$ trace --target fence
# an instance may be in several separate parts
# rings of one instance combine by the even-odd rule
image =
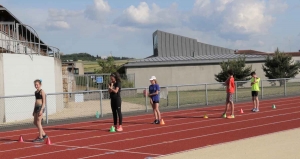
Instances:
[[[36,31],[30,26],[29,25],[12,22],[0,22],[0,53],[17,53],[31,55],[29,56],[38,54],[39,55],[49,56],[53,57],[60,58],[60,51],[58,48],[44,44],[40,39]]]
[[[75,80],[76,84],[76,90],[79,91],[80,91],[101,90],[106,89],[109,83],[110,79],[110,74],[92,74],[88,75],[74,75]],[[135,75],[133,74],[121,74],[122,82],[122,88],[132,88],[134,87],[135,79]],[[97,78],[101,77],[101,81],[99,81],[98,83]]]
[[[62,93],[48,93],[46,96],[46,110],[44,116],[44,124],[60,121],[73,121],[76,119],[92,119],[111,116],[110,100],[107,90],[91,90],[87,91]],[[167,109],[174,109],[187,108],[193,106],[201,106],[224,103],[226,94],[224,83],[205,83],[207,84],[184,85],[161,87],[160,96],[160,107],[161,111],[165,111]],[[32,115],[33,105],[35,99],[33,95],[25,95],[21,96],[10,96],[0,97],[0,123],[1,121],[0,127],[4,127],[28,124],[31,124],[33,119]],[[300,93],[300,79],[295,78],[293,79],[285,79],[261,80],[260,85],[261,90],[258,97],[261,99],[299,95]],[[143,95],[143,91],[149,88],[125,88],[121,90],[122,102],[122,112],[125,114],[151,111],[151,107],[149,103],[149,98]],[[237,86],[234,97],[235,102],[251,100],[251,87],[249,81],[236,81]]]

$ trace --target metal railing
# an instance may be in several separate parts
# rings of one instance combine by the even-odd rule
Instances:
[[[34,55],[34,54],[38,55],[51,56],[51,57],[60,58],[60,51],[58,48],[44,44],[33,42],[24,41],[9,39],[0,39],[0,53],[12,53],[25,54]]]
[[[80,91],[99,90],[107,88],[108,83],[109,85],[110,78],[110,74],[91,74],[87,75],[74,75],[74,79],[73,79],[76,84],[74,85],[76,88],[72,90]],[[135,74],[120,74],[122,80],[122,88],[132,88],[134,87],[135,79]],[[98,77],[102,77],[103,81],[100,83],[96,82]]]
[[[18,53],[31,55],[38,54],[36,55],[52,56],[58,58],[60,58],[60,52],[58,48],[44,44],[41,40],[38,34],[34,28],[28,25],[22,23],[10,22],[0,22],[0,53]]]
[[[45,124],[60,121],[71,121],[81,119],[99,118],[112,115],[111,113],[109,94],[107,90],[93,90],[89,91],[72,92],[54,93],[46,93],[46,110],[44,115],[44,119]],[[226,89],[223,83],[205,83],[203,84],[167,86],[161,86],[160,97],[160,107],[161,111],[168,109],[178,109],[187,107],[211,105],[225,103]],[[33,119],[32,115],[35,99],[34,95],[23,95],[19,96],[8,96],[0,97],[0,127],[15,125],[31,124]],[[300,95],[300,78],[295,78],[291,79],[280,79],[260,80],[260,87],[259,98],[262,99],[291,96]],[[149,99],[142,94],[144,90],[148,91],[148,87],[142,88],[125,88],[121,90],[122,102],[122,112],[125,114],[129,113],[148,112],[152,109],[149,103]],[[234,100],[235,102],[251,100],[251,87],[249,81],[236,81],[236,88],[234,96]]]

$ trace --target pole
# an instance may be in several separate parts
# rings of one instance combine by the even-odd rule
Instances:
[[[145,88],[145,95],[144,93],[145,97],[145,102],[146,112],[148,112],[148,105],[147,107],[148,103],[147,101],[148,95],[147,97],[148,91],[147,93],[147,88]]]
[[[263,80],[261,80],[261,99],[263,99]]]
[[[207,84],[205,84],[205,100],[207,106],[208,104],[208,95]]]
[[[103,93],[101,89],[100,91],[100,113],[102,118],[103,116],[103,111],[102,100],[103,96],[102,98]]]
[[[46,116],[46,124],[48,124],[48,107],[47,104],[48,106],[47,102],[48,104],[47,97],[48,97],[46,93],[45,96],[45,98],[46,102],[45,102]]]
[[[235,83],[235,102],[239,101],[238,100],[238,90],[237,92],[238,88],[237,90],[238,84],[237,80]]]
[[[176,86],[177,94],[177,106],[178,110],[180,106],[180,101],[179,88],[180,87]]]

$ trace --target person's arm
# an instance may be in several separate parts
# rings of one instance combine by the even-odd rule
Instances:
[[[34,116],[35,104],[34,105],[33,114],[32,115]],[[35,93],[35,92],[34,91],[34,93]]]
[[[258,77],[254,77],[254,82],[251,83],[252,85],[258,82],[259,78]],[[257,81],[257,79],[258,79],[258,80]]]
[[[119,89],[120,85],[119,87],[119,82],[118,82],[114,90],[112,87],[110,88],[111,92],[116,93],[118,93]]]
[[[40,117],[43,113],[44,108],[45,110],[45,106],[46,100],[45,93],[42,89],[41,93],[42,95],[42,107],[39,113],[39,115]]]
[[[156,91],[153,93],[148,95],[150,96],[154,96],[159,94],[160,89],[158,85],[156,85]]]
[[[108,86],[108,92],[111,93],[112,92],[110,83]]]

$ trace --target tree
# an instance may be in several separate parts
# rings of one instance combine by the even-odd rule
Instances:
[[[263,71],[265,72],[265,76],[269,79],[279,79],[279,81],[281,87],[284,83],[284,80],[278,78],[292,78],[296,76],[299,72],[300,64],[297,62],[296,64],[293,59],[292,61],[292,56],[280,51],[279,51],[278,47],[275,51],[276,52],[272,55],[268,55],[266,58],[266,62],[262,66]],[[276,84],[274,80],[270,83]]]
[[[78,60],[77,56],[74,56],[73,59],[73,61],[78,61]]]
[[[116,65],[113,57],[108,57],[107,60],[99,60],[98,62],[98,66],[99,64],[100,68],[99,70],[95,70],[95,73],[110,73],[117,72],[117,71],[119,68],[120,67]]]
[[[250,75],[252,71],[252,66],[248,66],[246,67],[245,61],[245,57],[239,57],[238,59],[230,60],[226,61],[228,62],[223,61],[220,65],[221,69],[222,69],[220,73],[216,74],[215,75],[215,80],[219,82],[224,82],[227,80],[228,76],[228,70],[232,70],[234,74],[235,81],[246,81],[250,80]],[[237,86],[237,87],[241,86],[247,82],[239,82]]]

